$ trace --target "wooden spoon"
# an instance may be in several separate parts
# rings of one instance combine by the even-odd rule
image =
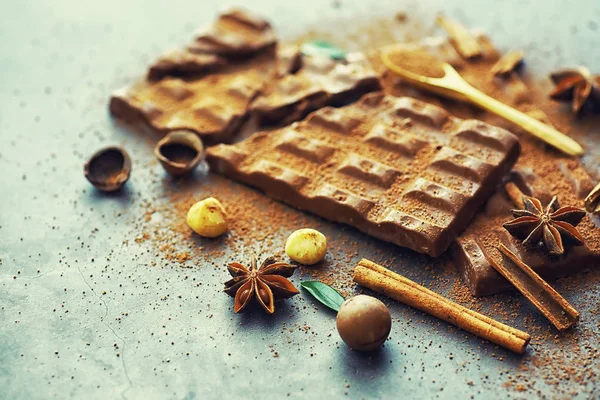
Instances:
[[[382,62],[389,70],[401,77],[410,84],[446,97],[470,102],[507,120],[519,126],[536,137],[569,155],[578,156],[583,154],[583,148],[575,141],[552,127],[513,108],[483,93],[467,83],[451,65],[438,59],[439,66],[444,72],[443,77],[430,77],[421,75],[403,68],[393,61],[392,54],[399,49],[398,44],[382,48],[381,55]]]

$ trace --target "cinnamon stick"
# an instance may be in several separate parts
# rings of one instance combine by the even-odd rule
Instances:
[[[481,56],[482,52],[481,48],[477,40],[465,27],[455,20],[439,15],[435,21],[449,34],[450,41],[460,55],[465,58],[469,59]]]
[[[498,61],[491,69],[491,73],[496,76],[505,78],[509,76],[512,72],[516,70],[523,64],[524,58],[524,52],[520,50],[516,51],[512,50],[514,51],[510,51],[501,57]]]
[[[599,182],[585,198],[585,207],[588,212],[593,213],[600,213],[600,184]]]
[[[524,204],[523,200],[524,194],[514,182],[507,182],[504,187],[509,197],[513,203],[518,209],[522,209],[524,208]]]
[[[579,317],[579,313],[557,292],[549,285],[534,271],[516,255],[501,243],[498,248],[504,256],[502,262],[490,258],[490,264],[503,276],[515,286],[536,308],[542,312],[559,331],[563,331],[569,328],[575,324]]]
[[[492,342],[518,354],[523,354],[530,339],[529,334],[501,323],[493,319],[478,313],[454,302],[404,277],[368,260],[364,259],[355,267],[353,279],[356,283],[375,291],[386,295],[396,300],[425,312]]]

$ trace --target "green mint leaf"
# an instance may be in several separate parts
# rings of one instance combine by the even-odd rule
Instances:
[[[331,309],[337,312],[344,301],[343,296],[337,291],[331,287],[321,282],[317,281],[302,281],[301,284],[302,288],[306,290],[320,302]]]
[[[306,42],[302,44],[301,49],[302,54],[309,56],[319,55],[323,55],[328,56],[332,59],[337,60],[343,60],[346,56],[346,52],[342,49],[326,41],[322,40],[315,40],[310,42]]]

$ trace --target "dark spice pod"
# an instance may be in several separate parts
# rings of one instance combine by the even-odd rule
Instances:
[[[98,189],[102,191],[109,192],[119,190],[126,182],[129,179],[131,170],[131,161],[129,155],[124,149],[114,146],[110,146],[102,149],[96,152],[86,163],[84,167],[84,173],[86,178]]]
[[[196,133],[186,130],[177,130],[169,133],[155,145],[154,153],[166,171],[173,176],[182,176],[188,174],[197,166],[204,156],[204,147],[201,140]]]

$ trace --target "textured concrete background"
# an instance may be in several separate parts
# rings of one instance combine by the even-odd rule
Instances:
[[[226,398],[341,398],[461,398],[524,397],[532,395],[593,397],[600,395],[599,376],[589,376],[584,383],[563,379],[557,387],[548,384],[553,367],[535,364],[553,346],[566,365],[570,354],[561,354],[562,336],[554,340],[534,339],[527,355],[521,358],[385,298],[394,318],[391,338],[377,354],[362,355],[349,351],[338,338],[332,313],[314,303],[305,293],[283,304],[272,318],[257,311],[239,317],[230,312],[232,300],[221,292],[226,262],[247,258],[248,252],[220,255],[216,268],[200,255],[182,267],[177,263],[156,260],[154,243],[134,243],[148,203],[167,204],[163,198],[176,189],[200,197],[212,194],[211,182],[239,189],[241,199],[252,191],[199,171],[195,182],[172,183],[153,159],[151,142],[114,124],[105,107],[111,91],[133,81],[162,50],[185,43],[196,28],[212,20],[222,5],[217,1],[188,1],[108,0],[100,2],[65,0],[26,0],[0,3],[0,227],[0,398]],[[490,33],[499,49],[524,48],[528,55],[529,70],[543,75],[556,66],[583,63],[600,72],[599,32],[600,2],[592,0],[569,3],[562,1],[392,1],[362,2],[310,0],[290,1],[245,1],[243,5],[270,18],[283,38],[294,38],[310,28],[342,35],[355,32],[358,25],[402,11],[428,25],[439,10]],[[380,262],[393,257],[407,276],[445,294],[450,290],[439,281],[459,279],[449,271],[436,271],[425,258],[265,200],[258,200],[258,206],[273,207],[323,231],[333,243],[343,243],[328,254],[329,266],[347,260],[344,245],[355,255],[340,270],[347,273],[360,257],[369,256]],[[119,142],[129,150],[135,163],[132,178],[121,196],[105,196],[95,192],[83,177],[82,164],[98,147]],[[524,319],[551,331],[549,324],[519,296],[510,293],[492,297],[484,312],[522,329]],[[598,333],[598,315],[585,313],[598,307],[598,292],[579,295],[575,280],[558,281],[557,287],[582,313],[581,330]],[[520,312],[499,315],[492,306],[504,301]],[[524,393],[504,386],[514,377],[527,383]],[[278,251],[289,230],[283,229],[269,250]],[[578,341],[578,331],[567,335],[570,341]],[[154,216],[150,224],[160,225],[160,216]],[[584,279],[600,281],[597,274]]]

